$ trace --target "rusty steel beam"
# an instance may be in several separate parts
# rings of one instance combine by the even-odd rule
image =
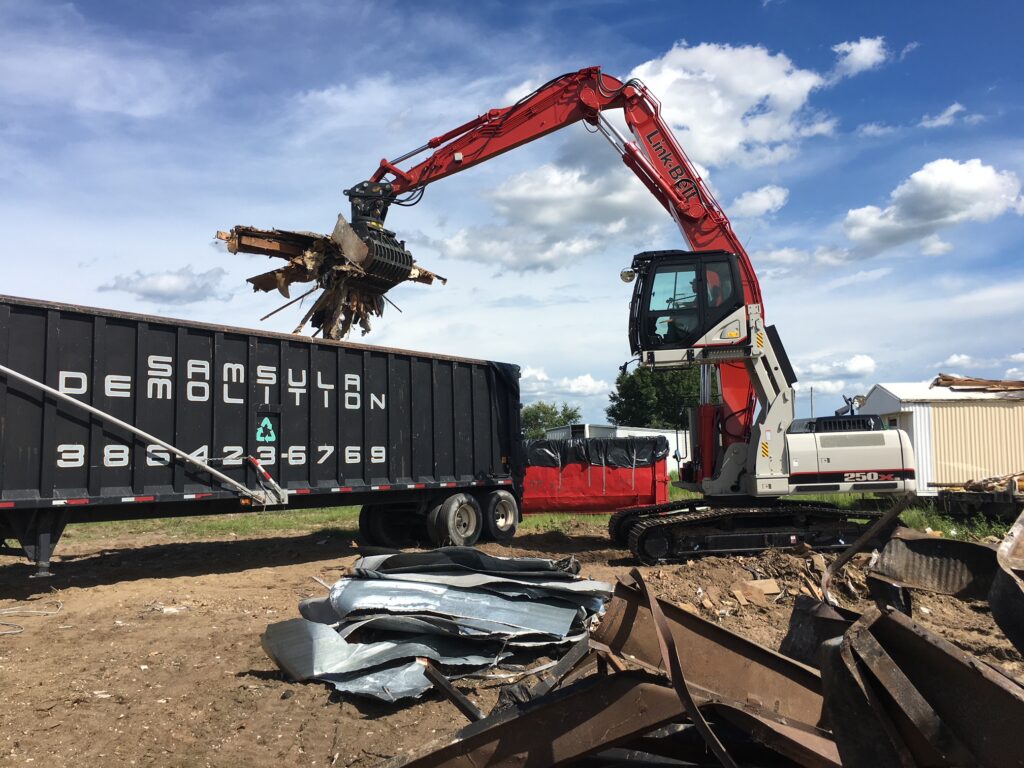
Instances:
[[[817,671],[681,609],[663,600],[658,602],[668,623],[676,646],[681,649],[680,662],[683,675],[697,698],[703,690],[710,696],[752,706],[801,723],[819,725],[822,715],[821,679]],[[636,587],[619,581],[603,619],[593,634],[594,640],[605,645],[625,660],[665,671],[653,618],[643,596]]]
[[[749,735],[752,739],[803,768],[842,768],[837,747],[830,734],[822,729],[810,729],[778,722],[721,702],[716,702],[709,707],[709,712],[717,715]]]
[[[630,671],[603,677],[591,676],[513,709],[506,709],[462,729],[446,741],[417,756],[389,763],[390,768],[473,768],[488,767],[543,768],[561,765],[600,751],[625,744],[646,733],[683,717],[686,711],[676,692],[661,679],[643,672]]]
[[[826,641],[843,635],[850,626],[860,617],[860,613],[838,606],[831,606],[824,602],[810,596],[798,595],[795,599],[786,634],[779,647],[780,652],[788,657],[817,668],[819,647]]]
[[[684,704],[688,715],[709,748],[724,768],[737,768],[737,765],[717,736],[711,729],[695,701],[682,669],[681,662],[674,635],[661,609],[659,601],[644,580],[639,570],[634,568],[630,571],[630,576],[640,589],[651,615],[663,663],[670,682]]]
[[[870,610],[841,639],[828,642],[822,670],[828,708],[838,748],[845,762],[855,765],[918,765],[1024,766],[1024,751],[1020,743],[1020,729],[1024,719],[1024,687],[896,611]],[[884,760],[878,752],[888,753]]]

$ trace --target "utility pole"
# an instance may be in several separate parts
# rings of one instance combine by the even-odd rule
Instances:
[[[812,385],[809,389],[810,395],[810,412],[811,418],[814,418],[814,390]]]

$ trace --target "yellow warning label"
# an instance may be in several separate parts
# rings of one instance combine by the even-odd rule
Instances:
[[[761,331],[756,334],[756,341],[758,348],[763,348],[765,339],[764,340],[764,335]]]
[[[770,452],[769,451],[769,444],[766,442],[761,442],[761,455],[766,458],[769,457]]]

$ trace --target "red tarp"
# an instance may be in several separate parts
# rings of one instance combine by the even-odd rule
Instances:
[[[524,484],[523,510],[525,514],[554,511],[565,511],[581,513],[606,513],[622,507],[663,503],[667,501],[669,480],[666,459],[662,458],[647,466],[619,468],[578,463],[567,464],[561,467],[527,466]]]

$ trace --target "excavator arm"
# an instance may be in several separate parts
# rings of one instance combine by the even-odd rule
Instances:
[[[393,160],[384,159],[370,178],[345,191],[352,203],[352,226],[362,236],[371,241],[382,228],[391,204],[406,205],[417,203],[427,185],[577,122],[587,122],[603,134],[627,165],[674,219],[693,251],[717,251],[735,254],[743,305],[756,305],[763,314],[760,287],[752,265],[731,224],[661,116],[660,103],[639,80],[622,81],[601,72],[599,67],[590,67],[555,78],[511,106],[491,110]],[[698,426],[705,456],[697,481],[714,474],[713,443],[719,431],[723,447],[749,440],[757,396],[750,375],[743,363],[723,362],[718,365],[722,403],[701,405]],[[627,140],[606,117],[604,112],[620,108],[634,140]],[[425,158],[404,169],[401,164],[429,151]]]

